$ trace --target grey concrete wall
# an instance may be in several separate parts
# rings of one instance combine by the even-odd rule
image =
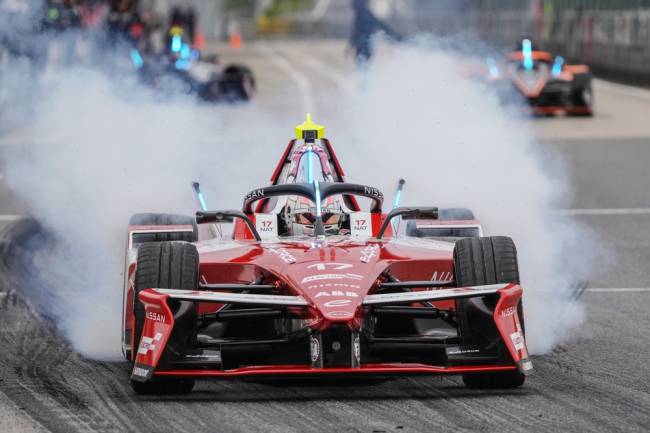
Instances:
[[[650,86],[650,0],[371,0],[378,14],[400,32],[407,35],[422,32],[428,32],[445,35],[460,35],[462,41],[472,41],[467,46],[478,46],[484,42],[503,49],[511,49],[517,40],[524,36],[533,37],[544,48],[562,55],[573,61],[589,63],[599,75]],[[352,19],[351,0],[331,0],[326,13],[317,23],[299,16],[291,22],[291,34],[298,37],[348,37]],[[209,11],[208,5],[213,5],[224,0],[192,0],[202,4],[202,10]],[[242,16],[240,26],[255,25]]]
[[[611,10],[565,9],[549,14],[544,12],[507,10],[475,10],[471,15],[471,25],[482,36],[491,42],[509,48],[519,37],[532,36],[544,48],[559,53],[572,60],[588,63],[599,75],[650,86],[650,7],[622,10]]]

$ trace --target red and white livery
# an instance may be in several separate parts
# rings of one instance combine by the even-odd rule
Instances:
[[[469,387],[512,387],[521,385],[532,368],[526,347],[523,315],[515,246],[508,237],[485,237],[473,215],[460,215],[460,219],[441,218],[443,212],[434,207],[397,207],[385,213],[383,192],[370,186],[347,183],[331,143],[323,137],[323,128],[308,121],[297,128],[298,138],[289,142],[268,185],[254,189],[244,198],[241,210],[200,211],[193,217],[153,214],[135,214],[129,227],[124,299],[123,352],[132,363],[131,382],[136,393],[190,392],[196,379],[252,376],[333,375],[460,374]],[[232,236],[217,236],[199,240],[197,224],[232,226]],[[407,222],[405,232],[393,233],[393,222],[400,218]]]

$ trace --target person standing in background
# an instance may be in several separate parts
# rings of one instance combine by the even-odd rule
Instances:
[[[382,32],[395,41],[401,41],[403,37],[388,26],[388,25],[376,17],[370,9],[369,0],[352,0],[352,6],[354,13],[354,18],[350,40],[350,43],[355,52],[355,58],[358,66],[365,67],[371,58],[373,53],[372,38],[378,32]]]

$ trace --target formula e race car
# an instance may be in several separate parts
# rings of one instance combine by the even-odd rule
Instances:
[[[592,75],[587,65],[568,65],[562,56],[553,56],[547,52],[538,50],[530,39],[524,39],[519,45],[517,50],[507,54],[503,62],[499,63],[492,58],[487,58],[488,81],[497,85],[500,94],[504,100],[508,101],[512,99],[513,89],[524,98],[530,107],[533,114],[542,115],[552,115],[558,113],[564,113],[570,115],[592,116],[593,112],[593,95],[591,83]]]
[[[163,53],[147,53],[142,47],[147,45],[138,41],[134,41],[130,54],[132,65],[138,72],[141,79],[144,83],[160,91],[174,92],[180,90],[196,96],[205,102],[213,103],[250,101],[255,93],[255,80],[252,71],[246,66],[235,64],[221,66],[216,56],[202,56],[197,41],[193,12],[182,13],[174,9],[170,26],[165,35]]]
[[[338,159],[322,128],[309,120],[297,128],[297,136],[286,148],[268,186],[255,188],[244,197],[242,210],[206,211],[203,196],[198,195],[203,207],[194,217],[160,214],[135,214],[129,224],[126,259],[122,340],[123,354],[132,363],[131,384],[136,393],[182,393],[191,391],[197,378],[316,376],[379,376],[429,374],[460,374],[468,388],[508,388],[521,386],[532,369],[526,346],[523,311],[515,245],[508,237],[481,237],[480,227],[467,210],[447,212],[453,220],[440,221],[441,212],[436,207],[397,207],[385,214],[383,193],[376,188],[346,182]],[[197,225],[217,227],[232,226],[232,236],[201,236]],[[399,218],[413,224],[402,234],[395,223]]]

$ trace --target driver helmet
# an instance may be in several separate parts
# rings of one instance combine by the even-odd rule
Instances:
[[[292,236],[298,236],[302,235],[311,236],[314,232],[314,224],[316,220],[316,208],[313,202],[303,197],[290,197],[287,201],[284,211],[283,217],[287,228],[287,235]],[[330,197],[325,200],[321,207],[321,213],[326,235],[335,235],[341,233],[341,226],[343,219],[343,213],[341,204],[334,197]]]

